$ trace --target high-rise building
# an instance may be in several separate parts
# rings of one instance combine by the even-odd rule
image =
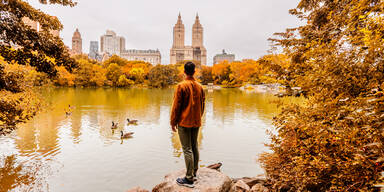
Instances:
[[[227,54],[223,48],[222,54],[216,54],[213,59],[213,64],[215,64],[220,63],[220,62],[225,60],[229,62],[230,63],[234,61],[235,59],[235,55],[233,54]]]
[[[125,38],[123,37],[117,36],[115,32],[111,30],[107,30],[105,34],[100,38],[100,48],[102,53],[107,53],[111,55],[113,55],[115,54],[120,56],[121,54],[125,49]]]
[[[98,41],[91,41],[90,44],[89,57],[92,59],[98,59],[99,53],[99,45]]]
[[[77,28],[73,35],[72,40],[72,51],[71,51],[73,55],[77,55],[82,54],[82,40],[81,35],[78,29]]]
[[[207,61],[207,51],[203,44],[203,28],[200,22],[199,16],[197,15],[194,23],[192,29],[192,46],[185,46],[185,28],[183,22],[182,24],[181,15],[179,14],[177,22],[173,29],[173,45],[170,51],[170,63],[175,64],[178,62],[188,60],[193,60],[197,61],[201,63],[201,65],[206,65]]]

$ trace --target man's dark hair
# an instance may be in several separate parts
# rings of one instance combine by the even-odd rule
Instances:
[[[184,72],[188,75],[193,75],[195,72],[195,64],[192,62],[187,62],[184,66]]]

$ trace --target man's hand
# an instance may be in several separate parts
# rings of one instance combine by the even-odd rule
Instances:
[[[172,125],[174,126],[170,126],[172,127],[172,131],[175,132],[177,132],[177,125]]]

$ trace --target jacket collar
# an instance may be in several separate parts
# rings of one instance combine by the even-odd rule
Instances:
[[[195,78],[192,76],[188,76],[184,79],[189,80],[195,81]]]

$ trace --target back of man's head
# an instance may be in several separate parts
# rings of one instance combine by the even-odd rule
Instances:
[[[191,76],[194,75],[195,71],[195,65],[194,63],[189,61],[190,62],[187,62],[184,66],[184,71],[187,75]]]

